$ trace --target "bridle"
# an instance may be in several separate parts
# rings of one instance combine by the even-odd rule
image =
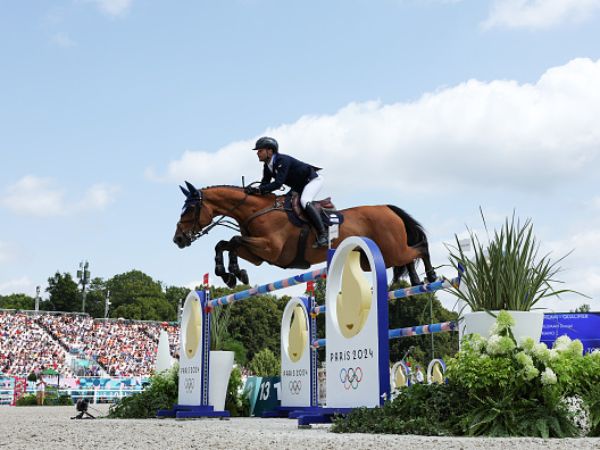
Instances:
[[[239,225],[235,222],[227,219],[227,215],[239,208],[245,202],[248,197],[247,192],[240,201],[230,208],[222,215],[217,220],[212,222],[204,228],[197,229],[199,222],[203,200],[202,189],[196,190],[199,199],[193,201],[194,215],[192,226],[189,231],[182,233],[189,240],[190,244],[199,238],[205,235],[217,225],[232,229],[237,232],[241,231]],[[184,211],[189,208],[189,205]]]

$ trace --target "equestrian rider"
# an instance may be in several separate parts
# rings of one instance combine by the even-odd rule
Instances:
[[[307,216],[317,232],[317,236],[312,248],[327,247],[327,237],[322,219],[318,211],[312,203],[323,185],[323,177],[316,172],[321,169],[298,160],[290,156],[279,153],[277,140],[270,137],[260,137],[252,150],[256,150],[259,161],[264,162],[263,177],[258,187],[246,186],[246,193],[260,195],[271,192],[285,185],[300,194],[300,202]]]

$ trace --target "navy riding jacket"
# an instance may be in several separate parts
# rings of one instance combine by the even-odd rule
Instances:
[[[289,186],[292,190],[301,194],[304,188],[310,181],[318,176],[317,173],[321,168],[307,164],[288,155],[277,153],[273,155],[273,173],[269,168],[267,163],[264,164],[263,175],[259,188],[263,193],[267,192],[271,192],[279,188],[283,185]]]

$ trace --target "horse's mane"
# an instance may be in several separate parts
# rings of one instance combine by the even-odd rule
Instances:
[[[202,188],[201,189],[201,190],[205,189],[220,188],[225,188],[240,189],[244,189],[243,187],[234,185],[228,185],[225,184],[221,185],[216,185],[206,186]]]

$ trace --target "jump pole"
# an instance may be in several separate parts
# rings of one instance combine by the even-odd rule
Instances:
[[[183,309],[180,331],[180,361],[178,395],[178,402],[172,410],[158,410],[158,417],[194,418],[199,417],[220,417],[229,416],[229,412],[220,408],[214,409],[215,400],[211,398],[210,369],[210,312],[214,308],[229,304],[259,295],[325,277],[328,269],[322,268],[239,292],[211,300],[209,291],[191,291],[186,298]]]

